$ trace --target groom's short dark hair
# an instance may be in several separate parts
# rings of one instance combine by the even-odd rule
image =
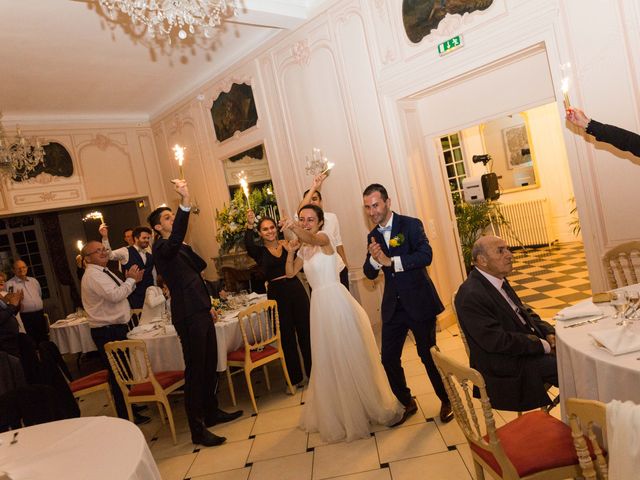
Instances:
[[[387,201],[388,197],[388,194],[386,189],[383,185],[375,183],[370,185],[365,189],[363,193],[363,197],[368,196],[374,193],[374,192],[378,192],[380,195],[383,201]]]

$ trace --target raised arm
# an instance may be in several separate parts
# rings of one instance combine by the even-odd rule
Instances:
[[[286,275],[289,279],[293,277],[303,268],[303,259],[297,256],[296,257],[296,252],[299,248],[300,244],[298,240],[292,240],[285,243],[284,246],[287,251],[286,270]]]
[[[181,199],[180,205],[176,212],[170,235],[165,241],[157,242],[155,254],[165,258],[171,258],[177,255],[186,236],[191,206],[186,180],[177,179],[172,181],[174,184],[176,192],[180,195]]]
[[[261,247],[255,244],[253,229],[255,222],[255,214],[251,209],[247,213],[247,224],[244,236],[244,241],[245,247],[249,256],[253,258],[257,262],[255,263],[261,264],[264,251]]]
[[[314,234],[305,229],[297,222],[288,218],[283,218],[280,222],[281,230],[289,230],[295,234],[302,242],[312,245],[325,246],[332,246],[328,236],[324,233],[320,231]]]
[[[316,191],[320,190],[323,181],[327,178],[327,174],[320,174],[315,177],[312,184],[310,188],[304,196],[299,205],[297,210],[300,210],[304,206],[310,204],[313,196]]]

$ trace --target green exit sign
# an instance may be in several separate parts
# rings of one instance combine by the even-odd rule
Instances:
[[[443,55],[449,53],[463,45],[461,34],[443,42],[437,45],[439,55]]]

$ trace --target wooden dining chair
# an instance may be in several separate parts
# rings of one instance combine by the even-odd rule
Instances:
[[[543,411],[535,411],[524,414],[496,429],[490,400],[487,395],[485,381],[480,373],[446,356],[434,346],[430,349],[432,356],[442,378],[457,422],[469,443],[477,480],[483,480],[485,470],[494,478],[507,480],[524,479],[560,479],[573,478],[579,474],[578,459],[573,446],[571,428]],[[475,411],[473,401],[473,386],[478,388],[480,395],[481,411]],[[480,416],[485,422],[479,421]]]
[[[69,382],[69,387],[77,401],[82,397],[96,392],[103,391],[107,397],[108,403],[112,412],[113,416],[117,416],[112,394],[108,380],[108,371],[104,369]]]
[[[129,420],[133,422],[132,404],[155,402],[159,410],[161,421],[165,424],[165,413],[168,420],[174,444],[177,443],[175,428],[171,407],[168,399],[168,395],[184,385],[184,371],[168,371],[153,373],[151,366],[145,342],[141,340],[125,340],[106,343],[104,347],[111,367],[124,398]]]
[[[455,299],[457,294],[457,290],[452,294],[452,298],[451,302],[453,314],[455,320],[458,327],[463,344],[468,358],[470,357],[470,352],[466,337],[462,328],[460,324],[459,320],[455,306]]]
[[[574,398],[568,398],[565,403],[565,409],[572,432],[575,447],[583,477],[587,480],[608,480],[608,461],[601,445],[606,443],[607,435],[606,404],[599,401]],[[600,438],[595,432],[594,427],[600,430]]]
[[[613,248],[604,254],[602,258],[604,269],[607,274],[607,279],[610,289],[614,289],[635,284],[640,282],[640,241],[631,241],[619,245]]]
[[[285,380],[291,394],[295,393],[289,377],[283,352],[282,352],[277,304],[275,300],[267,300],[249,307],[239,313],[238,318],[243,340],[243,346],[227,355],[227,376],[232,402],[236,406],[236,398],[232,378],[231,367],[240,367],[244,372],[249,393],[255,413],[258,412],[250,375],[253,370],[262,366],[264,371],[267,388],[270,389],[270,383],[266,364],[274,361],[279,360],[284,374]]]

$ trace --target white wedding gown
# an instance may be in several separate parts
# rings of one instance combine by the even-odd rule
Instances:
[[[312,288],[310,318],[310,328],[312,359],[312,371],[308,389],[304,396],[304,404],[300,427],[309,432],[318,432],[325,442],[345,441],[370,437],[370,423],[388,425],[396,422],[401,417],[403,409],[391,390],[383,368],[368,316],[364,310],[339,281],[336,264],[336,254],[326,255],[317,247],[303,246],[298,254],[304,261],[304,272]]]

